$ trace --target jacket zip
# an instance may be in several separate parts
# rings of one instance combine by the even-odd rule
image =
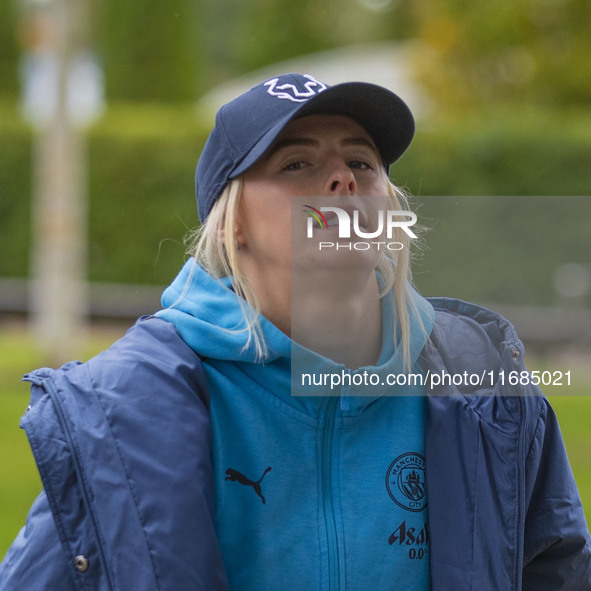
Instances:
[[[336,591],[340,590],[338,541],[333,498],[332,467],[332,456],[337,407],[340,397],[332,396],[327,398],[322,417],[322,427],[321,472],[322,501],[327,543],[329,591]]]
[[[517,547],[518,551],[517,560],[516,587],[517,591],[521,591],[522,586],[524,551],[525,525],[525,514],[526,510],[525,503],[525,474],[526,452],[525,430],[523,427],[523,420],[524,410],[522,397],[527,394],[520,392],[518,399],[520,415],[518,435],[518,489],[519,517]]]

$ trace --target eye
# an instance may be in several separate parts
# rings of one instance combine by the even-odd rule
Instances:
[[[296,171],[301,169],[305,167],[307,164],[305,161],[301,160],[295,160],[297,161],[290,162],[284,166],[283,165],[282,170],[287,171]]]
[[[347,163],[347,164],[351,169],[364,170],[373,170],[373,167],[371,163],[366,161],[360,160],[352,160]]]

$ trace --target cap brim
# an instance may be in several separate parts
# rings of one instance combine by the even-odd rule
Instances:
[[[329,114],[346,116],[358,122],[367,132],[375,143],[385,165],[388,166],[395,162],[403,154],[410,144],[414,135],[415,127],[413,115],[404,101],[390,90],[374,84],[358,82],[350,82],[332,86],[305,102],[295,111],[272,127],[254,146],[231,174],[229,178],[235,178],[249,169],[268,151],[287,124],[296,119],[310,115]]]

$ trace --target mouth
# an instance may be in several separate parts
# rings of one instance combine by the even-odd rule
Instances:
[[[336,227],[339,225],[339,221],[337,216],[333,213],[325,216],[327,221],[326,225],[327,229],[329,227]]]
[[[350,227],[354,228],[354,223],[355,215],[359,216],[357,225],[359,230],[363,231],[367,231],[367,220],[363,211],[353,208],[341,207],[342,210],[347,213],[349,219]],[[328,211],[324,213],[324,218],[327,222],[324,226],[315,219],[313,223],[314,227],[325,229],[332,228],[340,226],[340,221],[338,215],[334,212]]]

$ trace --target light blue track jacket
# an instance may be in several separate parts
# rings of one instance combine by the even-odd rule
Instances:
[[[69,364],[60,370],[38,370],[26,378],[32,383],[32,402],[23,420],[45,487],[28,520],[0,567],[1,590],[236,590],[264,575],[241,567],[236,582],[231,544],[255,563],[264,564],[256,549],[270,553],[268,567],[277,581],[268,589],[400,589],[383,552],[405,550],[406,558],[425,564],[427,549],[432,590],[591,590],[590,539],[554,413],[535,386],[449,386],[427,391],[428,397],[320,397],[315,400],[265,394],[273,386],[263,382],[253,394],[254,414],[232,412],[233,398],[215,393],[225,379],[234,384],[242,371],[246,382],[263,379],[251,361],[215,357],[217,306],[233,295],[226,287],[213,288],[199,270],[193,277],[195,292],[183,305],[186,312],[205,321],[201,338],[209,353],[190,341],[177,319],[144,318],[108,350],[85,364]],[[418,361],[424,372],[475,373],[522,370],[523,349],[510,323],[491,311],[456,300],[434,299],[434,327]],[[418,448],[396,455],[387,425],[398,417],[389,407],[411,400],[413,421],[424,409],[423,467]],[[320,464],[315,474],[298,471],[306,462],[303,441],[315,431],[319,434],[313,451],[319,459],[328,448],[333,465]],[[285,423],[285,441],[256,441],[258,430],[279,419]],[[220,439],[219,421],[233,421],[230,446]],[[265,541],[261,521],[272,524],[278,550]],[[410,518],[428,513],[428,524],[419,543],[420,532]],[[384,507],[400,510],[407,518],[399,522],[385,516]],[[425,499],[429,508],[414,512],[399,505],[413,503]],[[226,344],[229,357],[241,353],[240,335],[235,332],[236,346]],[[335,404],[328,431],[317,427]],[[366,543],[379,555],[373,563],[364,553]],[[355,447],[347,438],[368,436]],[[294,578],[294,560],[299,564],[301,578]],[[423,468],[427,494],[421,498]],[[317,514],[309,508],[310,498],[315,498]]]

